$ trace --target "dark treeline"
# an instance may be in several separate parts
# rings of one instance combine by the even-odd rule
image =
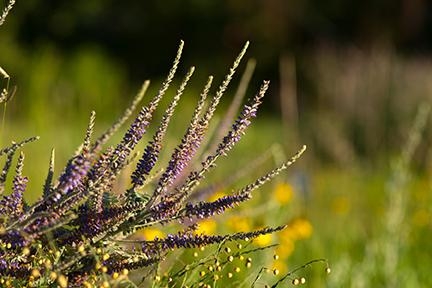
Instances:
[[[188,66],[197,65],[198,72],[191,84],[198,91],[209,73],[214,73],[218,82],[225,74],[227,68],[247,40],[252,41],[246,57],[254,57],[257,61],[256,71],[247,96],[257,89],[263,79],[270,79],[271,83],[264,110],[282,118],[293,138],[311,139],[320,154],[344,163],[349,162],[357,155],[370,155],[393,149],[399,152],[399,142],[403,139],[420,103],[432,99],[432,63],[429,56],[432,49],[432,2],[425,0],[368,0],[364,1],[322,0],[237,0],[215,1],[189,0],[180,1],[134,0],[125,1],[105,0],[80,0],[68,1],[46,0],[18,1],[6,23],[0,30],[0,52],[3,67],[20,83],[16,104],[10,108],[10,115],[31,117],[41,127],[45,126],[53,104],[68,119],[75,119],[76,114],[91,109],[103,111],[101,117],[108,121],[116,108],[130,100],[118,96],[131,95],[144,79],[160,80],[167,72],[180,39],[186,42],[181,68],[184,72]]]
[[[144,1],[84,0],[66,1],[44,0],[19,1],[14,12],[17,37],[22,44],[29,48],[42,41],[51,41],[65,52],[84,44],[96,44],[131,68],[133,78],[139,80],[149,75],[163,74],[170,60],[166,58],[167,49],[174,50],[179,38],[185,39],[187,45],[188,57],[199,63],[208,63],[223,69],[245,40],[252,41],[251,54],[259,60],[259,65],[263,71],[275,69],[278,57],[285,50],[299,57],[306,51],[322,43],[332,43],[351,44],[366,48],[371,45],[383,42],[404,52],[415,53],[429,51],[432,47],[432,3],[425,0],[403,0],[399,1],[383,0],[351,1],[336,0],[322,1],[318,0],[302,1],[272,0],[252,1],[248,0],[204,1],[191,0],[181,1],[162,1],[152,0]]]

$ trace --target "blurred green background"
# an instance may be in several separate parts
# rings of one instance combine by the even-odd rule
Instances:
[[[149,96],[154,94],[170,66],[180,39],[186,42],[180,73],[184,73],[191,64],[197,66],[197,71],[182,101],[170,132],[167,148],[172,148],[186,126],[185,115],[189,115],[207,76],[213,74],[217,83],[221,82],[230,64],[247,40],[252,42],[245,58],[256,58],[257,66],[246,95],[253,95],[263,79],[271,79],[271,87],[259,117],[230,159],[221,164],[220,180],[226,172],[234,173],[271,147],[272,160],[263,166],[270,168],[304,144],[308,145],[308,151],[289,173],[262,189],[261,193],[276,190],[280,183],[285,183],[294,190],[292,200],[282,203],[277,213],[269,206],[259,224],[276,225],[291,218],[307,219],[313,227],[313,233],[284,258],[288,269],[314,258],[327,258],[334,271],[328,278],[309,268],[303,273],[315,274],[307,285],[317,287],[431,287],[432,281],[429,272],[432,263],[431,224],[432,207],[431,184],[432,163],[431,154],[432,129],[427,110],[432,98],[432,3],[426,0],[310,1],[281,0],[179,1],[85,1],[19,0],[0,30],[0,66],[10,74],[12,86],[17,86],[15,98],[7,104],[0,145],[32,135],[41,135],[41,140],[26,147],[26,173],[31,176],[30,191],[40,191],[51,148],[55,146],[57,153],[56,167],[61,167],[81,141],[91,109],[97,112],[97,131],[104,131],[122,112],[146,78],[152,80]],[[238,73],[222,104],[224,108],[228,107],[247,61],[243,61]],[[35,193],[27,197],[32,201],[39,195]]]

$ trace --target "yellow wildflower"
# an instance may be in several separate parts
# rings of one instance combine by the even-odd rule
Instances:
[[[272,234],[263,234],[265,235],[261,235],[254,239],[254,243],[259,246],[262,247],[264,247],[270,245],[272,242]]]
[[[275,253],[281,257],[278,259],[285,259],[289,257],[292,253],[294,251],[295,245],[293,240],[289,238],[282,238],[281,241],[280,245],[277,246]]]
[[[236,232],[241,232],[250,231],[251,229],[251,227],[250,220],[245,217],[234,216],[230,218],[229,218],[227,222],[228,227],[229,227]]]
[[[294,193],[293,186],[288,183],[284,182],[282,183],[278,183],[275,188],[273,193],[275,199],[280,205],[284,205],[290,202],[293,197]]]
[[[311,224],[307,219],[299,218],[294,220],[289,224],[287,228],[282,231],[281,232],[281,239],[286,240],[284,239],[288,239],[285,241],[291,240],[293,241],[301,239],[306,239],[310,237],[313,231],[313,228]]]
[[[145,240],[154,240],[157,236],[157,238],[161,238],[165,237],[165,235],[161,230],[153,228],[145,228],[143,229],[138,231],[136,235],[144,237]]]
[[[196,231],[197,234],[212,234],[216,231],[217,225],[216,221],[212,219],[205,219],[199,222],[198,223],[198,227]]]
[[[306,239],[310,237],[313,231],[313,228],[310,222],[306,219],[305,219],[300,218],[295,221],[295,226],[294,226],[297,232],[298,238],[299,239]]]

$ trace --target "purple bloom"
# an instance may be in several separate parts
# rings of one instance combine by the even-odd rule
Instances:
[[[198,218],[207,218],[219,214],[223,213],[227,209],[232,208],[237,205],[251,198],[251,195],[248,193],[244,193],[242,194],[233,195],[228,196],[224,196],[212,202],[200,202],[196,204],[187,203],[185,209],[184,213],[185,217],[190,218],[194,216]]]
[[[173,100],[165,112],[160,125],[153,138],[153,141],[150,142],[145,149],[144,155],[140,160],[135,171],[132,174],[132,182],[134,186],[139,186],[144,184],[145,179],[149,174],[151,170],[155,165],[162,147],[163,140],[171,118],[173,114],[183,92],[195,69],[193,66],[186,75],[179,88]]]
[[[71,162],[67,167],[64,173],[60,176],[59,183],[56,188],[55,191],[63,195],[75,189],[83,180],[90,168],[90,163],[89,159],[88,154],[81,154],[74,158]]]
[[[175,179],[180,176],[184,170],[191,161],[200,145],[206,131],[213,112],[214,103],[210,105],[205,114],[205,116],[200,119],[201,112],[203,108],[213,80],[213,76],[210,76],[201,94],[201,96],[193,115],[192,120],[187,130],[178,147],[175,148],[168,165],[162,176],[159,180],[158,185],[154,193],[155,197],[162,193],[165,188],[166,190],[168,185],[172,185]]]
[[[145,176],[149,175],[150,172],[156,164],[161,147],[161,144],[154,141],[152,141],[145,149],[143,157],[139,161],[135,170],[132,175],[132,184],[139,186],[143,185],[145,180]]]
[[[220,156],[225,155],[231,150],[245,132],[246,128],[251,124],[250,119],[256,116],[256,112],[269,86],[269,81],[264,81],[259,91],[250,102],[249,105],[245,105],[238,118],[233,125],[231,129],[218,146],[216,152],[212,155],[210,155],[203,161],[201,169],[190,173],[186,182],[182,186],[177,188],[173,194],[178,196],[177,198],[180,202],[187,198],[207,172],[212,168],[215,167],[215,162]]]

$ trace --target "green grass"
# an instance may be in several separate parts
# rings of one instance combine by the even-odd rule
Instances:
[[[293,200],[284,206],[278,206],[274,198],[273,191],[276,184],[267,184],[255,194],[255,199],[251,203],[218,218],[217,232],[226,232],[231,229],[223,224],[234,215],[249,218],[254,225],[275,225],[289,223],[290,219],[303,217],[309,220],[313,228],[312,237],[296,242],[294,252],[285,260],[290,270],[313,259],[327,258],[333,271],[329,276],[325,275],[322,264],[302,269],[297,275],[306,277],[309,287],[387,287],[391,281],[383,268],[386,261],[382,251],[390,244],[395,245],[398,258],[394,277],[402,287],[427,287],[432,285],[432,279],[428,278],[432,250],[430,222],[432,201],[430,192],[431,182],[427,173],[413,173],[409,170],[404,172],[412,175],[404,185],[392,191],[390,187],[394,171],[390,165],[378,167],[357,165],[347,169],[328,165],[316,165],[307,157],[301,165],[294,167],[277,181],[287,181],[293,185],[295,193]],[[71,155],[82,138],[83,127],[69,123],[54,124],[40,131],[8,122],[6,126],[6,135],[2,140],[2,145],[11,139],[19,140],[27,136],[40,135],[40,140],[25,147],[26,161],[24,173],[30,177],[29,191],[39,191],[46,173],[51,148],[56,147],[56,167],[63,167],[67,158]],[[280,136],[278,122],[261,117],[251,128],[249,132],[233,151],[232,156],[220,162],[220,169],[209,177],[222,181],[256,156],[262,155]],[[404,215],[397,229],[399,238],[393,243],[388,243],[391,235],[386,218],[394,207],[390,207],[390,198],[395,197],[395,193],[403,193],[403,204]],[[275,152],[264,164],[240,180],[236,185],[255,177],[274,165],[274,161],[279,161],[281,156]],[[271,268],[274,261],[271,257],[272,251],[269,258],[262,258],[257,267],[265,266]],[[307,191],[303,191],[297,184],[299,176],[306,178]],[[27,193],[28,201],[34,201],[38,195]],[[109,124],[99,123],[95,130],[102,130]],[[278,278],[268,273],[265,276],[272,282]],[[174,146],[176,137],[167,142],[167,146]],[[282,242],[276,236],[272,242]]]
[[[380,154],[377,158],[369,159],[367,153],[352,159],[337,148],[355,147],[343,130],[327,135],[325,123],[339,121],[314,112],[317,116],[308,118],[303,127],[318,127],[314,130],[300,131],[301,136],[294,137],[289,131],[284,131],[279,120],[260,113],[244,137],[230,155],[218,163],[219,168],[208,174],[208,183],[220,183],[226,193],[249,182],[285,160],[300,148],[293,143],[306,144],[309,148],[303,158],[271,184],[267,184],[254,193],[254,199],[249,203],[217,218],[216,231],[222,233],[232,232],[234,228],[226,225],[234,216],[249,220],[252,229],[266,225],[293,224],[292,219],[307,219],[313,227],[312,236],[294,242],[294,250],[285,258],[281,257],[289,271],[313,259],[326,258],[332,269],[331,275],[325,275],[323,265],[313,265],[299,271],[297,275],[306,277],[308,287],[427,287],[432,287],[432,280],[429,276],[432,256],[432,204],[430,171],[418,169],[417,164],[408,160],[402,170],[395,165],[407,149],[407,144],[399,144],[400,150]],[[23,90],[9,103],[0,138],[0,146],[35,135],[41,136],[40,140],[25,146],[23,150],[26,154],[24,174],[30,178],[26,199],[31,203],[39,197],[34,191],[40,191],[46,176],[51,149],[56,148],[56,167],[63,167],[82,140],[90,111],[95,108],[98,115],[95,129],[96,135],[105,130],[128,103],[127,97],[116,98],[125,85],[124,72],[100,58],[93,59],[97,51],[84,49],[66,63],[57,63],[47,47],[40,59],[26,77],[21,79]],[[187,125],[183,115],[190,115],[196,99],[192,99],[201,83],[196,83],[183,97],[168,132],[165,151],[172,151]],[[288,182],[294,189],[294,198],[285,205],[280,205],[274,197],[275,186],[282,182]],[[277,248],[254,259],[254,268],[266,267],[271,268],[276,265],[272,255]],[[72,75],[72,83],[67,84],[76,89],[67,105],[57,105],[67,97],[68,86],[60,85],[67,80],[68,74]],[[189,251],[177,256],[182,260],[173,267],[178,268],[192,257],[194,252],[213,253],[207,251]],[[328,162],[322,157],[325,153],[332,155],[341,153],[343,161]],[[246,168],[250,171],[245,175],[239,175],[234,183],[224,183],[227,178]],[[111,71],[113,76],[107,80],[101,73],[96,80],[90,76],[101,70]],[[267,272],[264,277],[271,284],[284,274],[276,276]],[[271,239],[272,243],[284,243],[282,232]],[[262,159],[259,165],[250,167],[250,160]],[[243,269],[237,278],[254,274]],[[86,97],[75,91],[85,91],[96,98]],[[161,159],[162,167],[170,155],[164,154]],[[160,104],[165,108],[169,103],[169,97]],[[384,123],[369,123],[376,128]],[[342,118],[343,126],[352,124]],[[154,124],[162,117],[156,114]],[[217,283],[231,283],[228,279]],[[86,71],[91,74],[81,75],[81,71]],[[112,141],[116,143],[121,132]],[[145,144],[140,144],[138,150],[142,150]],[[162,270],[171,264],[162,264]],[[147,135],[152,135],[154,125]],[[27,72],[24,64],[21,70]],[[60,72],[60,66],[67,68]],[[56,169],[56,175],[62,172]]]

